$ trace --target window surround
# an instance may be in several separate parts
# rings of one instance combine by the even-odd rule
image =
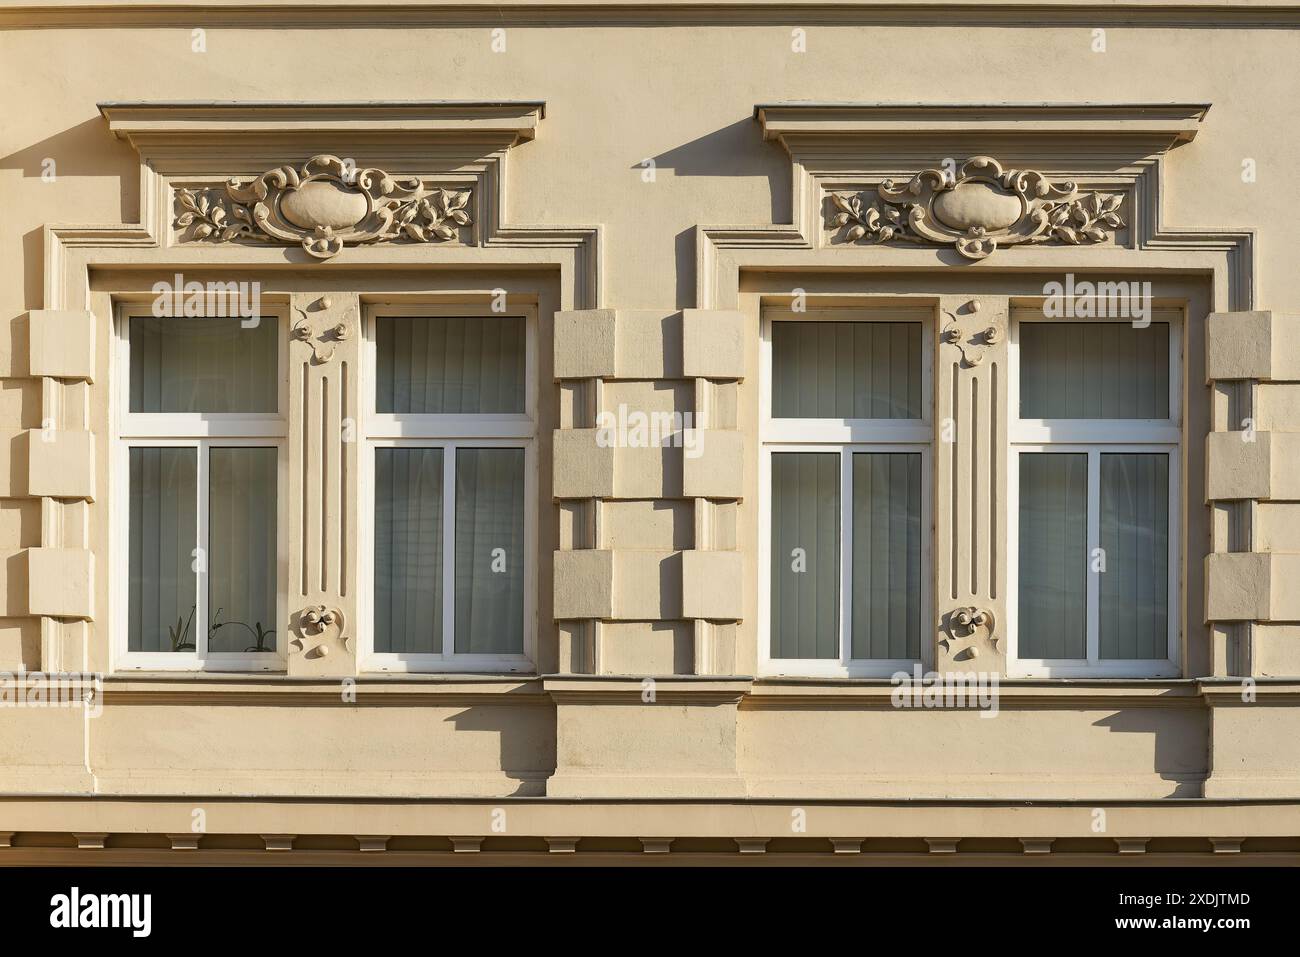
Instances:
[[[1162,307],[1153,308],[1152,322],[1169,322],[1169,418],[1164,420],[1115,419],[1093,420],[1074,419],[1020,420],[1020,326],[1022,322],[1106,322],[1115,320],[1043,317],[1041,306],[1036,309],[1021,301],[1012,307],[1008,341],[1008,395],[1009,419],[1007,485],[1007,668],[1010,677],[1043,678],[1085,678],[1092,677],[1149,678],[1180,676],[1182,516],[1183,508],[1183,311]],[[1086,616],[1088,659],[1023,659],[1018,656],[1019,455],[1023,452],[1087,453],[1088,461],[1087,562],[1099,546],[1100,506],[1099,460],[1102,453],[1167,453],[1169,458],[1168,520],[1169,524],[1168,651],[1166,659],[1100,659],[1098,573],[1087,571]]]
[[[152,314],[150,302],[127,300],[115,304],[109,378],[113,384],[110,415],[113,426],[110,480],[110,502],[129,502],[130,448],[188,447],[197,449],[198,547],[208,548],[208,459],[211,448],[234,447],[271,447],[277,449],[277,562],[275,651],[266,653],[205,653],[206,629],[195,629],[195,652],[132,652],[128,650],[129,574],[111,575],[110,608],[113,671],[284,672],[286,649],[288,539],[286,504],[288,497],[288,399],[287,310],[280,304],[262,303],[261,317],[277,323],[277,413],[139,413],[130,411],[130,318]],[[118,569],[129,569],[129,516],[127,507],[113,507],[110,525],[110,552]],[[207,621],[207,571],[198,572],[196,621]]]
[[[486,305],[417,304],[404,300],[392,303],[369,301],[363,304],[363,357],[359,381],[363,420],[358,438],[363,442],[361,460],[359,569],[361,582],[374,582],[375,449],[382,448],[441,448],[452,453],[443,455],[443,653],[375,652],[373,587],[360,587],[358,594],[359,671],[376,673],[534,673],[537,656],[537,469],[537,309],[533,306],[512,307],[502,313]],[[377,352],[375,331],[378,317],[523,317],[525,321],[525,359],[524,414],[448,414],[380,413],[376,412]],[[459,448],[522,448],[524,452],[524,598],[523,655],[456,654],[450,650],[454,643],[455,450]]]
[[[850,307],[814,307],[798,312],[787,306],[764,306],[760,322],[759,443],[758,676],[794,676],[819,678],[888,677],[899,671],[910,672],[916,663],[928,668],[932,660],[932,641],[927,640],[933,615],[933,427],[934,311],[932,307],[861,305]],[[921,324],[921,419],[774,419],[772,415],[772,323],[776,321],[840,321],[917,322]],[[863,452],[919,453],[921,457],[921,657],[917,659],[851,659],[852,616],[852,455]],[[779,659],[771,657],[771,457],[773,452],[840,452],[839,631],[839,659]]]

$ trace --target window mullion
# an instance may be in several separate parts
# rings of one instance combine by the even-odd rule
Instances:
[[[444,446],[443,468],[443,557],[442,580],[443,597],[442,632],[442,654],[448,658],[454,654],[454,627],[455,619],[454,596],[455,574],[455,461],[456,445],[450,442]]]
[[[1105,571],[1106,557],[1100,550],[1100,449],[1088,449],[1088,499],[1087,510],[1088,568],[1086,604],[1087,657],[1089,665],[1097,665],[1100,661],[1099,644],[1100,580]]]
[[[209,548],[209,464],[208,459],[210,444],[200,439],[196,444],[196,465],[198,502],[197,515],[197,539],[198,555],[191,558],[199,558],[196,579],[197,592],[196,605],[195,655],[201,662],[207,658],[209,608],[209,563],[211,558]]]
[[[840,486],[840,536],[841,544],[840,567],[840,665],[847,667],[852,655],[853,577],[852,563],[853,549],[852,496],[852,448],[845,447],[840,450],[841,465]]]

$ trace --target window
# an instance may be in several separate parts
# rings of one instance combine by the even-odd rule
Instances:
[[[930,479],[931,404],[929,310],[856,311],[831,309],[802,313],[768,310],[762,328],[761,486],[763,491],[762,566],[767,568],[760,605],[760,665],[762,673],[822,676],[888,675],[928,659],[930,604]]]
[[[375,309],[367,319],[369,387],[365,455],[371,501],[362,514],[369,513],[370,607],[362,611],[371,624],[367,668],[385,671],[532,670],[535,515],[534,315],[394,307]]]
[[[127,574],[115,577],[118,632],[127,636],[117,658],[118,667],[157,670],[275,670],[282,667],[285,553],[280,505],[284,498],[284,445],[287,433],[283,389],[282,318],[269,310],[255,322],[233,318],[160,318],[143,309],[125,309],[118,318],[117,354],[120,388],[116,408],[115,485],[127,507],[114,513],[115,534],[127,561]]]
[[[1177,675],[1178,523],[1181,403],[1181,317],[1172,310],[1159,310],[1145,328],[1129,322],[1047,320],[1033,308],[1013,311],[1011,403],[1010,532],[1013,551],[1010,614],[1011,667],[1020,675],[1056,677],[1110,675],[1134,677]]]

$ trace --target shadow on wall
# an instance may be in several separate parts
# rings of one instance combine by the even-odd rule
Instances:
[[[779,145],[764,141],[760,127],[749,116],[734,123],[652,157],[656,169],[667,169],[681,177],[765,177],[768,181],[770,196],[770,223],[780,223],[790,221],[791,177],[788,155]],[[676,309],[695,307],[696,230],[693,226],[677,234],[675,247],[677,267]],[[705,223],[696,225],[733,225],[729,223]],[[631,168],[642,169],[640,161]]]
[[[504,796],[536,796],[544,793],[546,780],[556,769],[554,706],[506,705],[472,705],[444,719],[452,723],[456,732],[482,732],[496,735],[499,743],[501,772],[517,782],[515,790]],[[543,715],[548,720],[538,721]]]
[[[1171,783],[1173,787],[1167,797],[1194,798],[1203,796],[1204,784],[1209,772],[1209,713],[1178,709],[1130,707],[1095,722],[1095,726],[1103,727],[1115,733],[1144,734],[1153,736],[1154,770],[1161,779]]]
[[[68,206],[59,203],[61,180],[66,177],[91,178],[117,178],[119,182],[119,223],[134,223],[139,221],[139,197],[138,193],[139,157],[129,145],[114,139],[103,119],[96,117],[0,158],[0,170],[20,170],[24,179],[33,179],[39,182],[48,175],[54,177],[41,185],[55,191],[50,208],[57,211],[50,216],[53,222],[83,222],[100,217],[79,215]],[[39,227],[26,233],[22,239],[25,270],[24,304],[26,309],[43,308],[43,231]]]

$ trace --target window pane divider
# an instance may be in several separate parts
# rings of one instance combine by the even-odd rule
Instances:
[[[777,418],[764,421],[764,442],[842,444],[862,443],[885,444],[889,443],[928,444],[933,438],[933,426],[925,419],[803,419]]]
[[[197,547],[200,553],[196,556],[191,555],[191,560],[199,559],[196,577],[195,652],[201,660],[207,657],[209,610],[208,570],[209,550],[208,546],[209,526],[209,445],[201,440],[197,445],[197,489],[198,493],[197,524]]]
[[[454,653],[455,599],[455,527],[456,523],[455,506],[456,499],[455,476],[456,445],[449,441],[444,447],[443,460],[443,537],[442,584],[443,594],[441,647],[443,655],[450,658]]]
[[[532,439],[535,430],[533,420],[526,415],[495,416],[491,415],[444,415],[376,414],[369,418],[367,434],[372,438],[487,439]]]
[[[840,626],[839,630],[840,648],[840,666],[847,669],[851,658],[852,642],[853,588],[853,448],[845,448],[840,450],[840,509],[841,513],[840,532],[841,547],[840,566]]]
[[[1087,660],[1090,667],[1100,663],[1100,585],[1102,572],[1097,569],[1098,557],[1105,561],[1105,556],[1100,554],[1100,450],[1088,449],[1087,530],[1088,551],[1085,557],[1087,564],[1085,615]]]

